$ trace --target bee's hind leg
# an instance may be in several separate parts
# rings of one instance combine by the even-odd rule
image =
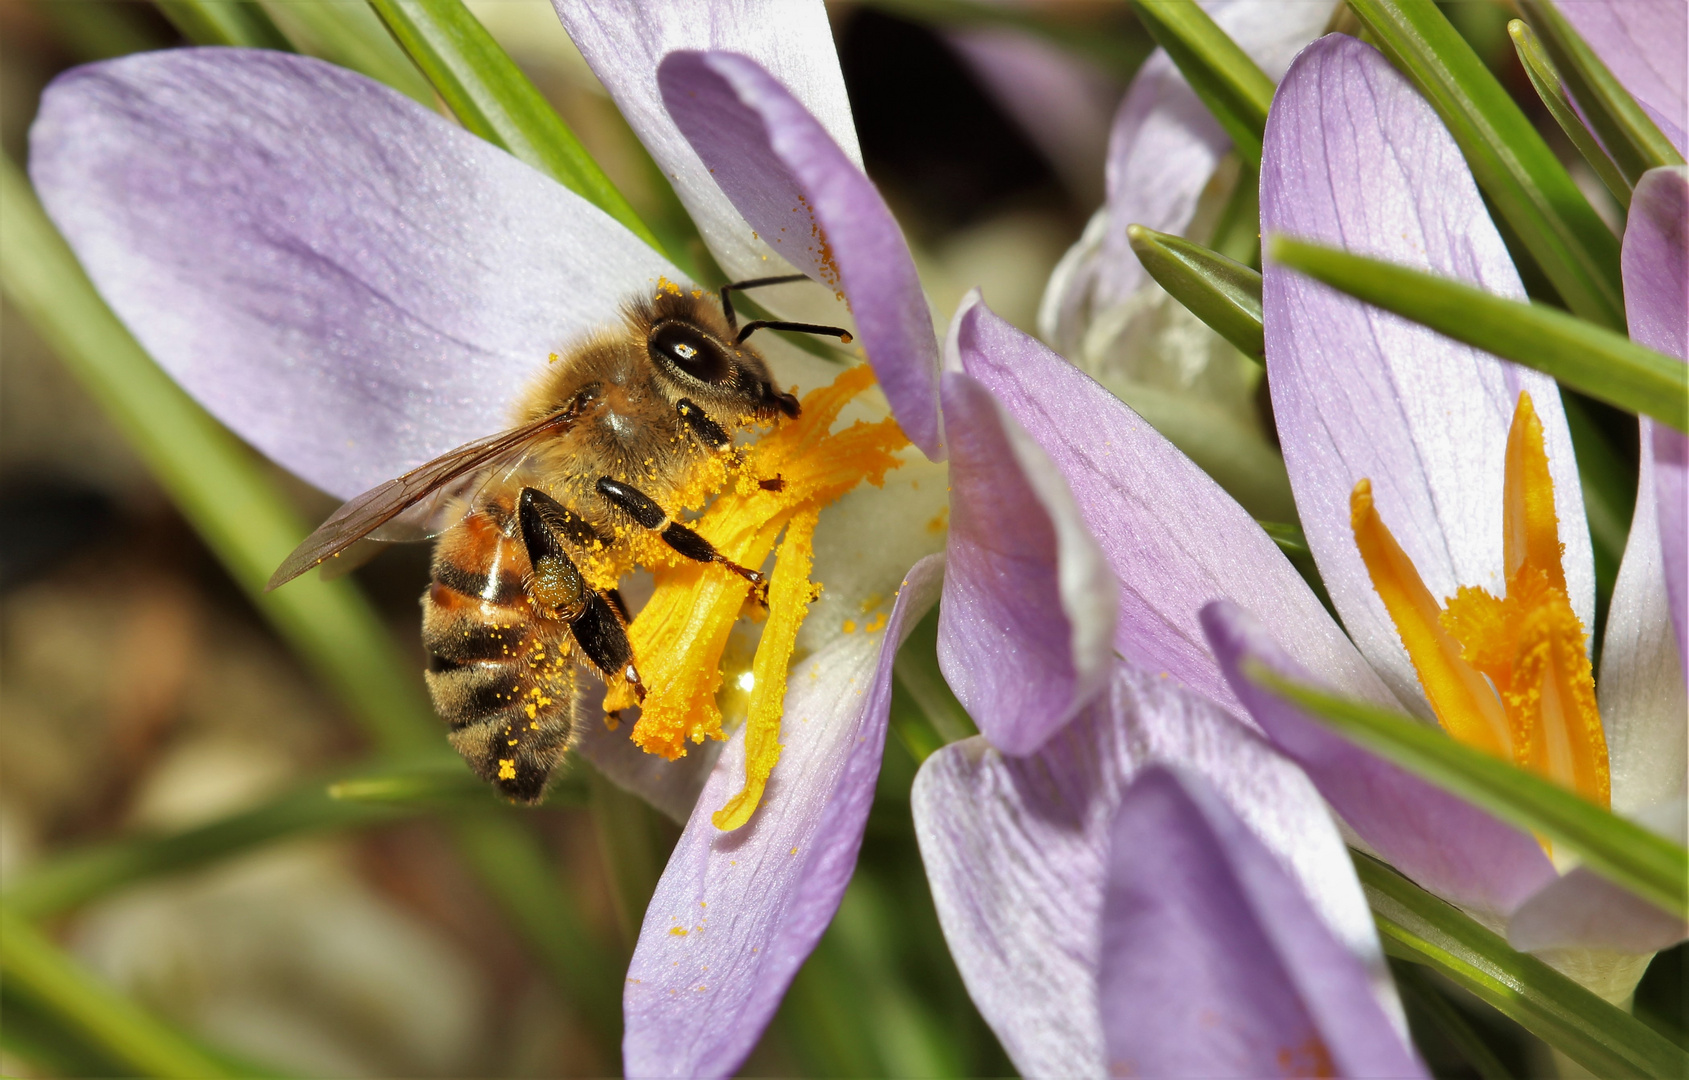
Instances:
[[[723,556],[709,541],[690,528],[671,519],[654,500],[633,486],[605,476],[597,481],[596,490],[608,501],[628,514],[640,527],[657,532],[669,547],[685,557],[700,562],[718,564],[750,582],[759,601],[766,604],[767,577],[758,571],[744,567]]]
[[[611,598],[589,587],[565,548],[572,516],[561,504],[537,489],[524,487],[519,500],[519,524],[533,570],[526,587],[531,600],[550,616],[567,622],[572,635],[586,657],[605,676],[619,676],[629,683],[641,702],[646,692],[635,666],[625,624]]]

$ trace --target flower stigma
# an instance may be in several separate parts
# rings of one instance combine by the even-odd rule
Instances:
[[[810,581],[814,532],[820,511],[863,481],[883,485],[885,473],[901,464],[895,453],[909,443],[894,419],[856,422],[835,433],[830,429],[844,407],[875,383],[871,367],[857,364],[802,399],[800,414],[754,442],[711,458],[679,496],[682,507],[703,511],[689,524],[722,554],[742,566],[760,567],[781,541],[767,585],[766,619],[750,670],[736,676],[737,686],[748,691],[745,786],[711,820],[726,832],[750,820],[780,754],[779,733],[789,667],[800,626],[820,587]],[[665,546],[633,534],[627,537],[632,562],[650,568],[657,583],[652,597],[629,626],[629,636],[647,693],[630,736],[643,750],[674,760],[686,754],[687,744],[726,738],[716,695],[724,682],[720,662],[735,622],[744,614],[762,615],[746,580],[720,567],[687,560]],[[597,587],[610,587],[629,567],[630,559],[601,552],[583,564],[583,574]],[[603,703],[608,711],[636,705],[631,686],[614,681]],[[777,476],[783,483],[761,483]]]
[[[1604,808],[1611,802],[1608,757],[1582,625],[1568,597],[1542,425],[1527,394],[1521,392],[1508,435],[1503,492],[1505,595],[1500,598],[1477,586],[1462,586],[1439,606],[1375,509],[1369,480],[1361,479],[1351,494],[1351,525],[1366,568],[1394,623],[1439,722],[1454,738],[1550,779]]]

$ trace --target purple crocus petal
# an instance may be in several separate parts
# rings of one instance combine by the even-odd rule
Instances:
[[[1125,236],[1126,227],[1134,223],[1182,236],[1190,225],[1200,197],[1231,143],[1164,51],[1158,48],[1139,70],[1115,116],[1109,136],[1106,173],[1107,201],[1100,218],[1105,224],[1071,252],[1051,280],[1040,316],[1040,332],[1063,353],[1074,356],[1092,315],[1126,300],[1149,280]],[[1201,0],[1201,7],[1273,78],[1281,77],[1299,48],[1320,33],[1335,7],[1329,0]]]
[[[1232,598],[1275,628],[1275,638],[1301,662],[1353,695],[1384,703],[1394,701],[1287,560],[1248,514],[1185,456],[1113,395],[1039,342],[1011,326],[974,298],[959,309],[947,340],[947,366],[959,366],[986,387],[1061,469],[1090,534],[1097,539],[1121,586],[1115,647],[1123,657],[1149,670],[1168,673],[1225,706],[1237,704],[1203,638],[1198,616],[1201,605],[1216,597]]]
[[[1057,468],[976,380],[957,371],[942,376],[942,398],[950,451],[950,519],[943,598],[938,625],[938,660],[948,683],[991,744],[1011,755],[1030,754],[1081,708],[1103,684],[1112,668],[1118,585],[1095,540],[1089,535]]]
[[[1689,935],[1689,925],[1585,868],[1579,867],[1535,894],[1513,914],[1506,927],[1507,941],[1517,949],[1529,951],[1548,949],[1599,949],[1634,954],[1649,954],[1674,945]]]
[[[857,321],[861,344],[897,419],[912,442],[934,460],[942,459],[937,384],[937,349],[930,312],[903,235],[874,185],[828,132],[781,83],[746,56],[728,53],[676,52],[664,58],[657,79],[670,114],[738,211],[784,258],[806,274],[842,292]]]
[[[1218,602],[1205,607],[1201,619],[1233,689],[1275,745],[1302,766],[1327,801],[1371,848],[1421,886],[1495,923],[1557,875],[1536,839],[1497,820],[1468,803],[1343,740],[1298,708],[1252,683],[1241,669],[1247,661],[1259,662],[1281,676],[1302,683],[1318,683],[1265,633],[1260,624],[1230,603]]]
[[[1656,168],[1645,173],[1634,190],[1621,255],[1627,319],[1632,339],[1666,354],[1689,360],[1689,167]],[[1682,432],[1644,422],[1643,442],[1653,450],[1654,484],[1666,587],[1684,675],[1689,676],[1689,620],[1685,576],[1689,571],[1689,496],[1685,476],[1689,445]]]
[[[1689,769],[1689,730],[1684,723],[1689,707],[1677,634],[1672,629],[1657,518],[1655,453],[1651,437],[1652,422],[1643,417],[1637,496],[1626,547],[1609,604],[1596,692],[1606,740],[1611,782],[1611,810],[1626,817],[1645,819],[1659,807],[1683,806]]]
[[[929,555],[910,570],[882,635],[844,635],[791,670],[785,706],[781,758],[751,823],[729,834],[716,830],[709,817],[743,784],[744,731],[737,732],[723,751],[651,900],[629,971],[624,996],[624,1065],[627,1076],[717,1077],[731,1074],[753,1048],[798,970],[831,920],[852,874],[879,771],[890,701],[893,658],[909,630],[939,597],[943,558]]]
[[[569,35],[678,194],[719,266],[735,281],[790,272],[777,249],[756,233],[716,182],[665,106],[658,85],[658,64],[669,53],[686,50],[728,51],[746,55],[785,86],[848,160],[859,167],[861,160],[849,103],[825,8],[819,0],[730,0],[701,4],[685,0],[552,0]],[[779,234],[762,230],[768,239]]]
[[[1503,513],[1504,448],[1519,392],[1528,390],[1544,428],[1570,599],[1584,626],[1592,626],[1594,587],[1591,547],[1570,438],[1554,381],[1458,343],[1271,263],[1264,270],[1263,301],[1269,383],[1279,435],[1304,531],[1338,613],[1356,644],[1405,703],[1429,715],[1414,669],[1361,559],[1351,530],[1350,494],[1358,480],[1370,478],[1377,508],[1435,597],[1450,597],[1461,584],[1504,594]],[[1277,91],[1266,128],[1261,194],[1263,230],[1305,238],[1477,284],[1499,295],[1523,299],[1523,288],[1458,148],[1429,104],[1373,47],[1334,33],[1303,50]]]
[[[1561,3],[1558,8],[1618,80],[1651,114],[1680,153],[1689,153],[1684,134],[1689,125],[1689,29],[1689,7],[1680,0],[1608,0],[1604,2],[1582,2]]]
[[[1427,1076],[1371,992],[1367,968],[1335,938],[1274,856],[1197,773],[1152,765],[1126,790],[1114,819],[1103,909],[1100,991],[1109,1076],[1242,1077],[1280,1075],[1366,1077]]]
[[[513,158],[396,92],[355,73],[307,57],[254,50],[209,48],[143,53],[71,70],[48,87],[31,134],[30,173],[47,211],[71,244],[99,291],[161,366],[226,424],[273,459],[330,493],[347,498],[459,445],[506,427],[513,401],[554,353],[611,322],[626,299],[678,271],[601,211]]]
[[[1111,821],[1127,783],[1148,763],[1181,764],[1203,775],[1293,877],[1328,927],[1369,972],[1374,996],[1393,1014],[1398,1013],[1371,919],[1340,837],[1307,777],[1233,717],[1172,681],[1118,664],[1108,691],[1029,758],[1008,757],[980,737],[948,745],[924,762],[911,795],[917,836],[948,946],[974,1001],[1023,1076],[1098,1076],[1108,1071],[1098,994],[1104,881],[1109,858]]]

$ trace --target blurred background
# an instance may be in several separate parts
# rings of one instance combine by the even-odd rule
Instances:
[[[680,826],[576,766],[542,810],[507,810],[443,772],[435,781],[365,775],[380,738],[275,630],[68,367],[9,300],[0,311],[0,890],[86,968],[232,1066],[287,1076],[591,1076],[618,1071],[621,980],[642,912]],[[988,5],[956,0],[829,4],[867,167],[907,231],[936,312],[946,313],[976,284],[999,313],[1032,332],[1047,278],[1101,202],[1108,126],[1126,84],[1152,46],[1123,3]],[[898,714],[857,874],[837,918],[744,1071],[747,1075],[888,1076],[1007,1075],[1013,1069],[970,1003],[944,947],[915,846],[907,796],[918,763],[952,703],[915,661],[899,671]],[[178,5],[71,0],[0,0],[0,145],[21,164],[40,90],[60,69],[124,53],[186,44],[195,28]],[[474,10],[666,242],[688,243],[682,210],[569,41],[546,0],[470,0]],[[0,983],[0,1071],[7,1075],[108,1075],[120,1071],[15,984]],[[421,672],[417,600],[427,580],[427,549],[395,550],[354,575],[410,672]],[[1548,1068],[1542,1045],[1451,986],[1428,991],[1466,1016],[1515,1076]],[[1505,35],[1506,8],[1477,0],[1445,8],[1526,105],[1535,103]],[[1658,957],[1637,997],[1640,1016],[1683,1027],[1683,948]],[[1478,1076],[1423,1020],[1419,998],[1408,994],[1417,1036],[1439,1075]],[[318,33],[313,0],[265,2],[260,14],[296,42]],[[334,501],[257,461],[304,521],[320,521]],[[1634,477],[1634,425],[1596,407],[1591,415]],[[992,81],[1015,56],[1061,76],[1045,88]],[[930,622],[907,649],[932,654]]]

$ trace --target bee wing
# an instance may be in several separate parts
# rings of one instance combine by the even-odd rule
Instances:
[[[512,466],[526,454],[535,438],[568,429],[573,423],[577,412],[568,408],[529,424],[466,444],[346,502],[320,526],[280,565],[266,586],[266,591],[275,589],[373,533],[409,509],[428,500],[432,511],[432,497],[446,488],[458,489],[457,481],[504,466]]]

